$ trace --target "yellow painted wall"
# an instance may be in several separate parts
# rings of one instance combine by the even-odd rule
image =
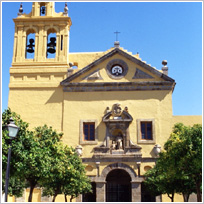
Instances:
[[[41,189],[35,188],[33,192],[32,201],[33,202],[41,202]],[[28,202],[28,200],[30,189],[26,189],[25,200],[25,202]]]
[[[183,197],[183,196],[179,194],[175,194],[174,197],[174,202],[184,202]],[[165,194],[163,195],[162,196],[162,202],[171,202],[171,199],[167,196],[169,195]]]
[[[152,151],[155,144],[163,145],[169,137],[172,130],[173,125],[178,122],[182,122],[186,125],[192,125],[196,123],[202,123],[202,116],[172,116],[172,91],[168,90],[158,91],[133,91],[89,92],[64,92],[60,82],[67,78],[67,69],[70,68],[69,62],[79,67],[72,72],[75,73],[114,49],[113,47],[104,52],[82,53],[68,53],[69,44],[68,40],[69,36],[69,30],[72,23],[70,17],[64,17],[62,13],[55,13],[53,7],[53,3],[47,3],[48,12],[52,17],[45,16],[46,21],[39,24],[37,17],[39,14],[39,6],[36,1],[32,11],[29,15],[24,14],[14,20],[16,26],[14,44],[14,53],[12,65],[10,69],[10,77],[8,106],[13,111],[21,115],[22,119],[29,123],[31,129],[38,126],[46,124],[51,126],[59,132],[64,132],[63,140],[65,144],[75,147],[79,144],[80,130],[80,120],[97,120],[98,143],[90,145],[81,144],[83,147],[83,157],[91,158],[93,155],[93,148],[99,145],[104,141],[106,133],[106,127],[102,120],[107,107],[111,108],[116,103],[120,103],[123,110],[127,105],[129,114],[134,118],[129,128],[130,138],[132,142],[142,147],[141,152],[143,157],[154,157]],[[143,82],[148,79],[133,79],[137,67],[154,78],[147,81],[164,81],[164,79],[157,76],[119,54],[115,54],[91,69],[72,81],[73,82],[93,83],[94,82]],[[56,59],[50,59],[46,58],[45,53],[46,42],[45,38],[46,34],[45,30],[40,30],[36,39],[36,46],[44,49],[36,49],[35,59],[25,59],[26,33],[29,26],[34,29],[44,23],[44,27],[52,24],[57,31],[57,37],[64,35],[64,50],[59,50],[59,38],[57,41]],[[156,139],[154,144],[142,144],[137,142],[137,119],[155,119],[155,133]],[[107,63],[113,59],[120,59],[126,62],[128,66],[128,71],[126,76],[119,80],[109,77],[106,71]],[[97,175],[96,163],[85,163],[87,175],[92,176]],[[153,162],[141,163],[140,171],[142,176],[147,171],[154,166]],[[84,79],[98,69],[102,78],[96,81],[92,81]],[[41,193],[40,189],[34,189],[33,202],[41,202]],[[99,173],[100,175],[106,166],[112,164],[109,162],[100,162]],[[136,162],[126,162],[138,175],[138,170]],[[122,50],[133,57],[145,63],[140,57],[120,48]],[[55,202],[64,202],[64,195],[58,195]],[[182,202],[183,198],[179,195],[175,195],[175,202]],[[165,194],[162,201],[167,202],[170,201]],[[28,188],[27,188],[25,198],[26,202],[28,198]],[[62,28],[58,29],[59,18]],[[23,46],[17,49],[18,44]]]
[[[59,194],[59,196],[58,194],[55,200],[55,202],[65,202],[65,198],[63,194]],[[70,196],[67,196],[67,202],[70,202]],[[72,201],[73,202],[77,201],[76,200],[75,197]]]
[[[49,126],[51,126],[58,131],[61,131],[63,110],[63,93],[60,87],[55,89],[51,88],[38,89],[40,88],[36,88],[34,89],[10,89],[9,96],[9,100],[8,107],[10,107],[12,111],[16,112],[21,115],[23,120],[29,123],[30,123],[30,128],[36,127],[37,126],[46,124]]]
[[[98,120],[98,145],[102,143],[105,137],[105,133],[106,129],[105,125],[102,121],[102,118],[105,113],[106,107],[108,106],[111,108],[114,103],[120,103],[122,108],[128,107],[129,114],[132,114],[133,120],[129,128],[130,132],[130,137],[133,142],[137,144],[137,128],[136,119],[148,119],[155,118],[156,143],[158,143],[161,145],[165,142],[171,131],[171,127],[168,125],[171,120],[172,115],[171,108],[171,93],[167,93],[170,91],[141,91],[135,92],[129,91],[122,94],[118,92],[94,92],[68,93],[64,93],[64,112],[67,114],[64,114],[64,121],[63,125],[64,135],[63,139],[65,143],[75,147],[79,142],[79,125],[80,119],[85,120],[89,120],[94,119]],[[142,148],[142,152],[144,157],[151,156],[150,154],[151,150],[155,144],[147,145],[139,144]],[[95,145],[83,145],[84,158],[90,155]],[[77,135],[74,138],[73,135]]]
[[[10,202],[15,202],[15,196],[10,196],[8,195],[7,201]]]
[[[191,115],[189,116],[173,116],[172,120],[173,124],[180,123],[181,121],[184,125],[188,126],[192,126],[194,124],[202,124],[202,116],[200,115]]]

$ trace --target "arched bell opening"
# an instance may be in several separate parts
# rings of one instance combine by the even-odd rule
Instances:
[[[55,58],[56,54],[56,31],[53,29],[49,29],[47,32],[47,58]]]
[[[46,16],[46,7],[45,2],[41,2],[43,3],[40,3],[40,16]]]
[[[35,31],[31,29],[27,31],[26,34],[26,43],[25,58],[28,59],[34,59],[35,51]]]
[[[106,179],[106,202],[131,202],[131,178],[129,174],[124,170],[120,169],[115,169],[111,171],[110,171],[107,176]]]

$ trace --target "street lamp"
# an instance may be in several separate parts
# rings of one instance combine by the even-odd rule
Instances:
[[[8,131],[8,136],[10,137],[9,144],[8,156],[7,165],[6,174],[5,189],[5,202],[7,202],[8,192],[9,176],[10,170],[10,166],[11,150],[11,145],[12,139],[14,139],[17,135],[19,129],[20,128],[16,126],[13,119],[12,120],[12,116],[9,121],[9,123],[6,127],[6,128]]]
[[[79,157],[82,156],[83,153],[82,148],[82,147],[83,146],[79,145],[75,148],[77,154]]]

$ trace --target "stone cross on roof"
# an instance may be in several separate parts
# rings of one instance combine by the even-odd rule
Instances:
[[[118,34],[121,33],[117,31],[113,33],[117,34],[116,35],[116,41],[118,41]]]

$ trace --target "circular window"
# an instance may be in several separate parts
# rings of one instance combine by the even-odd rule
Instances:
[[[113,75],[118,76],[122,75],[123,71],[124,72],[123,68],[119,65],[114,65],[111,69],[112,76]]]
[[[120,79],[122,78],[127,74],[128,68],[127,64],[122,60],[118,59],[113,59],[115,60],[111,60],[110,63],[109,61],[106,67],[107,73],[109,76],[110,77],[113,79]]]

